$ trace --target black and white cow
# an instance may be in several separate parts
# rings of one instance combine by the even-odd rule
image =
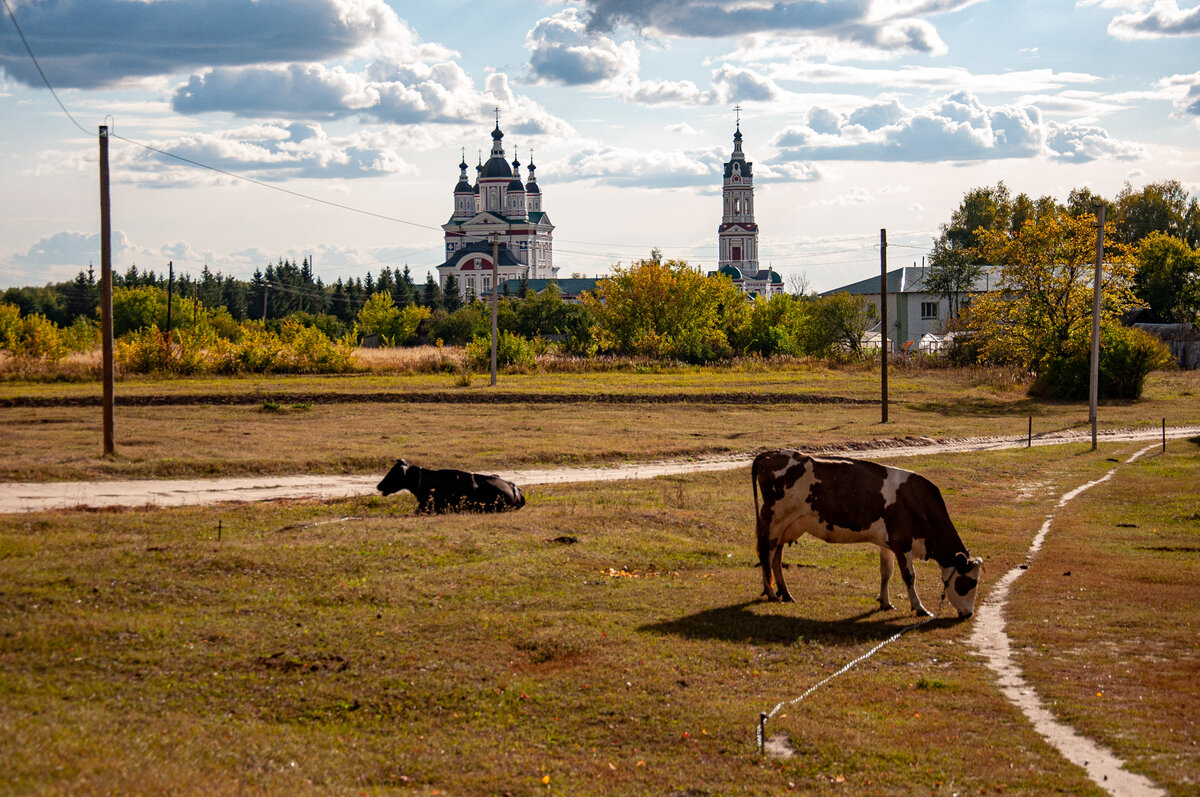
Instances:
[[[782,578],[782,547],[807,533],[831,543],[869,542],[879,545],[881,582],[879,600],[882,609],[892,609],[888,594],[888,583],[897,559],[914,613],[929,616],[915,591],[913,561],[933,559],[941,568],[946,597],[962,618],[972,615],[983,559],[970,557],[950,518],[939,489],[927,479],[912,472],[875,463],[847,458],[817,458],[792,450],[774,450],[757,455],[752,467],[757,525],[757,544],[765,597],[776,601],[772,572],[780,600],[793,601]]]
[[[498,512],[517,509],[525,505],[523,493],[516,485],[495,475],[485,475],[450,469],[431,470],[409,464],[400,458],[376,487],[384,496],[408,489],[417,499],[419,513],[472,512]]]

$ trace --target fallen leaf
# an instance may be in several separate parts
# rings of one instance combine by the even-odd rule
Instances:
[[[543,785],[549,785],[550,781],[550,777],[547,773],[547,775],[543,776],[542,781]]]

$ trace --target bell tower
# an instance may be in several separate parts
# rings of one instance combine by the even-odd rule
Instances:
[[[740,105],[733,109],[738,113],[730,162],[725,162],[722,197],[723,207],[722,221],[718,228],[719,248],[718,259],[720,268],[730,266],[747,275],[755,275],[759,272],[758,251],[758,227],[754,220],[754,199],[752,162],[746,161],[742,147],[743,136],[740,131]]]

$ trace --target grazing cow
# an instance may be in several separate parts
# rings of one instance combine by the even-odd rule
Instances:
[[[962,619],[972,614],[983,559],[970,557],[949,516],[939,489],[930,480],[909,471],[851,458],[816,458],[789,449],[759,453],[752,466],[757,526],[757,545],[766,599],[777,600],[772,584],[772,570],[780,601],[793,601],[782,578],[782,547],[807,533],[831,543],[869,542],[879,545],[881,582],[879,598],[881,609],[893,609],[888,596],[888,583],[897,558],[913,611],[920,615],[929,616],[914,588],[914,559],[934,559],[941,568],[945,594]]]
[[[386,496],[407,489],[417,498],[419,513],[440,513],[461,511],[498,512],[521,508],[526,502],[520,487],[495,475],[485,475],[451,469],[431,470],[409,464],[400,458],[376,488]]]

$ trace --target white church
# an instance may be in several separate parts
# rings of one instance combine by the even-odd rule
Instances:
[[[444,289],[448,275],[455,275],[463,300],[490,295],[497,268],[493,261],[493,234],[498,240],[498,284],[511,280],[556,279],[558,271],[553,262],[552,232],[555,228],[542,208],[542,198],[531,156],[527,181],[522,183],[519,162],[515,152],[511,165],[506,159],[502,142],[503,136],[497,120],[489,159],[476,167],[476,178],[473,186],[468,180],[466,158],[459,164],[460,176],[454,191],[454,211],[449,221],[442,225],[445,235],[445,262],[437,267],[440,283]]]

